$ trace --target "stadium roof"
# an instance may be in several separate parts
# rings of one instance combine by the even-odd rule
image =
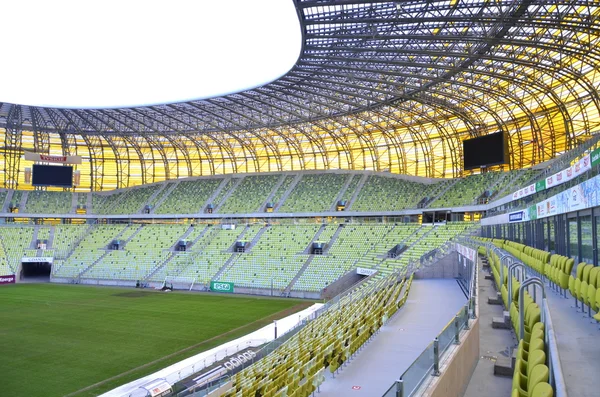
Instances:
[[[388,170],[401,173],[436,177],[462,175],[460,140],[501,130],[510,133],[511,168],[525,167],[553,158],[600,130],[600,6],[594,1],[549,2],[526,0],[412,1],[294,0],[303,33],[302,53],[295,66],[284,76],[262,87],[221,97],[182,103],[122,109],[54,109],[1,103],[0,126],[6,129],[4,157],[16,156],[10,149],[32,146],[35,151],[77,153],[100,165],[110,160],[138,163],[143,182],[210,173],[243,172],[331,168]],[[165,165],[159,171],[143,161],[151,156]],[[118,175],[131,171],[116,171],[116,188],[132,184]],[[91,169],[90,179],[98,176]],[[168,164],[173,158],[179,165]]]

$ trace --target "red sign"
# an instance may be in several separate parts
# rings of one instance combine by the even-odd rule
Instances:
[[[352,386],[352,390],[360,390],[361,388],[361,386]]]
[[[5,284],[10,284],[15,283],[15,275],[7,275],[5,276],[0,276],[0,285]]]
[[[62,156],[48,155],[40,154],[40,158],[42,161],[55,162],[65,162],[67,161],[67,157],[66,156]]]

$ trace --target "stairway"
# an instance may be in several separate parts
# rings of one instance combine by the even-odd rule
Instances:
[[[2,203],[1,212],[9,212],[9,210],[8,208],[13,196],[14,192],[14,190],[8,190],[7,195],[4,201],[4,203]]]
[[[274,212],[279,210],[279,209],[291,193],[295,188],[296,186],[300,181],[302,177],[302,174],[297,174],[292,182],[277,204],[276,203],[276,208],[274,208]]]
[[[330,248],[333,246],[339,235],[343,229],[343,225],[339,225],[338,228],[332,236],[328,243],[327,244],[324,251],[323,250],[323,255],[327,254]]]
[[[201,233],[192,241],[188,244],[187,250],[190,251],[193,246],[201,239],[202,239],[205,234],[210,230],[213,228],[206,226],[205,225]],[[196,226],[194,227],[198,227],[200,226]]]
[[[178,238],[175,242],[169,249],[169,251],[174,252],[175,252],[178,245],[179,241],[186,239],[186,238],[194,229],[191,225],[184,233],[183,235]]]
[[[237,180],[229,190],[223,197],[221,200],[213,210],[213,213],[218,213],[219,210],[227,200],[233,193],[238,187],[242,182],[244,179],[244,177],[242,177]]]
[[[164,194],[162,195],[154,205],[150,212],[152,214],[154,214],[156,209],[165,201],[176,188],[179,184],[179,181],[177,181],[170,184],[172,185],[164,189],[163,190]]]
[[[349,176],[340,190],[333,203],[330,209],[331,212],[335,212],[337,208],[337,204],[344,196],[351,182],[355,176],[354,174],[349,174]]]
[[[348,202],[346,207],[346,211],[351,210],[352,205],[356,200],[360,192],[367,181],[370,175],[366,173],[362,175],[361,179],[358,184],[353,195]]]
[[[224,271],[234,264],[237,259],[240,255],[243,255],[240,253],[233,253],[227,260],[223,265],[211,279],[211,283],[213,281],[217,281],[219,277],[223,274]]]
[[[71,209],[70,213],[76,213],[77,209],[79,193],[72,193],[72,198]]]
[[[273,198],[281,186],[284,182],[288,175],[289,174],[283,174],[270,193],[265,201],[257,211],[260,212],[263,210],[267,203],[271,202]]]
[[[145,282],[149,281],[154,274],[155,274],[167,265],[177,254],[176,252],[171,252],[169,256],[161,263],[157,265],[154,269],[150,270],[148,274],[144,277],[143,276],[143,281]]]
[[[90,192],[91,193],[87,193],[86,204],[86,213],[89,214],[92,212],[93,208],[92,209],[93,202],[92,197],[92,193]]]
[[[34,230],[30,244],[29,249],[37,249],[37,244],[36,244],[40,227],[41,226],[38,225],[34,226]]]
[[[217,188],[209,198],[202,205],[198,212],[199,213],[203,213],[206,206],[214,201],[221,191],[227,184],[232,178],[230,175],[225,177],[224,177],[222,181]],[[215,212],[214,210],[213,208],[213,212]]]
[[[50,227],[49,237],[48,239],[46,248],[47,250],[52,249],[53,245],[53,242],[55,235],[56,228],[54,227]]]
[[[250,230],[250,225],[246,224],[244,228],[236,238],[232,244],[226,251],[227,252],[233,253],[235,252],[235,248],[237,241],[243,240],[243,238],[247,231]]]
[[[144,212],[146,205],[150,205],[157,196],[167,187],[168,183],[162,183],[152,194],[141,206],[135,213],[140,214]]]
[[[262,235],[268,228],[267,226],[263,227],[262,227],[248,244],[247,244],[245,252],[249,252],[256,244],[258,242]]]
[[[143,226],[143,224],[142,224],[137,227],[137,228],[132,234],[128,236],[128,238],[124,240],[122,246],[121,244],[121,249],[123,249],[131,239],[135,236],[142,230]],[[113,238],[113,240],[119,240],[120,238],[126,231],[131,230],[130,228],[135,227],[133,224],[125,228],[123,231]]]
[[[95,224],[89,224],[89,225],[83,234],[81,235],[72,243],[70,247],[70,251],[63,257],[59,257],[59,252],[55,251],[55,260],[66,260],[72,255],[76,248],[85,237],[90,234],[92,230],[95,226]],[[52,228],[51,233],[51,237],[53,241],[54,237],[55,228]]]
[[[29,191],[25,191],[22,195],[19,203],[19,213],[26,213],[26,206],[29,193]]]
[[[85,273],[91,269],[94,266],[102,261],[105,256],[107,256],[110,251],[108,250],[106,250],[100,257],[87,267],[85,269],[81,271],[77,277],[77,279],[81,279]]]
[[[294,285],[308,267],[312,261],[315,255],[309,255],[309,257],[288,285],[284,290],[282,295],[284,296],[288,296],[290,292]]]
[[[454,185],[458,183],[461,179],[457,178],[452,181],[452,183],[448,184],[448,186],[440,191],[437,195],[424,206],[424,208],[429,208],[432,203],[433,203],[441,197],[445,192],[454,187]]]
[[[318,239],[321,234],[324,230],[326,228],[327,224],[322,224],[313,237],[309,244],[300,254],[304,254],[307,255],[311,253],[311,249],[314,242],[318,241]]]
[[[514,182],[519,179],[526,170],[520,170],[520,172],[515,172],[514,176],[504,187],[504,188],[496,192],[490,199],[490,201],[495,200],[502,198],[507,195],[510,194],[517,189],[521,188],[521,186],[514,186]],[[525,186],[530,185],[533,180],[529,180],[523,185]],[[533,181],[537,180],[540,176],[534,176]]]

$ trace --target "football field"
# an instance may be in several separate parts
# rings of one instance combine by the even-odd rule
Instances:
[[[161,292],[134,289],[48,284],[17,284],[0,287],[0,395],[13,396],[94,396],[205,350],[246,334],[279,318],[308,307],[312,302],[287,299],[262,298],[224,294]]]

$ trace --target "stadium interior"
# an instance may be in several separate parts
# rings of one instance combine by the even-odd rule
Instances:
[[[159,355],[120,361],[126,367],[110,372],[111,363],[89,358],[89,377],[72,366],[57,369],[77,381],[63,389],[45,389],[42,395],[290,397],[323,396],[402,397],[419,396],[584,397],[598,396],[600,299],[600,5],[593,1],[425,0],[405,1],[293,0],[302,33],[302,50],[294,66],[280,78],[259,87],[213,98],[126,108],[53,108],[0,102],[0,336],[0,344],[26,345],[19,333],[28,324],[10,321],[11,310],[25,310],[31,320],[55,304],[46,299],[16,302],[9,294],[34,283],[80,291],[119,289],[134,297],[166,290],[177,299],[218,295],[235,307],[223,315],[234,317],[251,306],[235,306],[235,298],[273,302],[273,312],[264,311],[204,339],[163,349]],[[8,378],[7,395],[38,395],[26,383],[46,385],[32,363],[45,360],[25,349],[0,362],[0,378]],[[40,326],[46,335],[62,332],[61,355],[82,342],[57,321]],[[122,303],[123,315],[155,318],[143,309],[130,314]]]

